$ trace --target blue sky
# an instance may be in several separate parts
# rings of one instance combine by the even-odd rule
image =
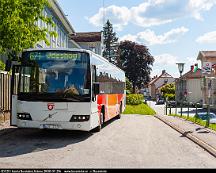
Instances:
[[[175,77],[180,76],[175,62],[185,62],[185,68],[184,73],[189,71],[191,65],[195,63],[199,63],[196,59],[200,50],[215,50],[216,46],[216,0],[103,0],[93,0],[89,1],[85,0],[81,0],[77,1],[73,0],[58,0],[59,3],[77,33],[78,32],[101,31],[104,19],[110,19],[114,26],[115,31],[120,40],[131,40],[147,46],[155,59],[151,76],[160,75],[161,71],[164,69],[170,74]]]

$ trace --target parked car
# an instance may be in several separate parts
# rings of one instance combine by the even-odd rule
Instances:
[[[208,117],[207,114],[207,112],[199,112],[197,116],[198,118],[203,120],[206,121]],[[209,119],[210,117],[210,121],[209,122],[213,124],[216,124],[216,114],[212,112],[211,111],[209,117],[210,115]]]
[[[172,100],[171,100],[167,102],[167,106],[170,107],[176,107],[176,101]]]
[[[156,104],[164,104],[165,103],[165,99],[161,97],[156,99]]]

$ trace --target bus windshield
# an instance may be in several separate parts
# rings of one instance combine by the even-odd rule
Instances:
[[[90,62],[89,57],[87,53],[77,52],[69,52],[47,51],[42,51],[38,52],[34,51],[35,52],[25,52],[23,55],[23,62],[20,68],[20,78],[18,91],[18,95],[21,99],[34,100],[48,100],[53,101],[57,100],[62,101],[83,101],[90,100],[90,70],[89,66]]]

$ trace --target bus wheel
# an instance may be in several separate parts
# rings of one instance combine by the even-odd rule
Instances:
[[[100,132],[102,128],[102,126],[104,122],[104,115],[103,111],[101,111],[100,116],[100,123],[98,127],[96,127],[94,131],[96,132]]]
[[[119,119],[121,118],[122,110],[122,102],[120,105],[120,111],[116,118]]]

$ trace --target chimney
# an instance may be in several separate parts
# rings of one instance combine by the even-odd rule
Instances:
[[[194,66],[192,64],[191,66],[191,71],[195,70],[194,69]]]
[[[166,70],[162,70],[162,74],[165,74],[166,72]]]

